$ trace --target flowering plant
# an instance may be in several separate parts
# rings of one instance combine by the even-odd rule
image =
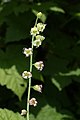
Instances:
[[[46,26],[46,24],[39,22],[41,23],[38,23],[38,19],[41,18],[42,14],[40,11],[37,15],[36,21],[34,26],[35,27],[31,28],[30,33],[32,37],[31,48],[24,48],[23,55],[24,53],[26,57],[29,57],[30,55],[30,71],[25,71],[22,73],[22,77],[25,79],[29,79],[28,93],[27,104],[27,111],[23,109],[21,112],[21,115],[26,115],[27,113],[27,120],[29,120],[29,106],[31,105],[35,107],[36,105],[37,107],[37,103],[38,103],[36,99],[37,98],[30,98],[30,91],[32,87],[34,90],[42,93],[42,85],[37,85],[31,86],[32,71],[33,65],[37,70],[42,71],[44,66],[44,65],[43,61],[38,61],[34,63],[33,62],[33,49],[34,47],[38,48],[42,43],[45,38],[45,37],[40,34],[44,31],[44,30]]]

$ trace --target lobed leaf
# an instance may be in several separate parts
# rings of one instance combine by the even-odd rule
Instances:
[[[12,90],[19,98],[20,100],[26,88],[26,83],[22,78],[17,71],[16,67],[14,64],[11,68],[7,69],[0,69],[0,83],[3,87],[5,84],[7,88]]]
[[[31,120],[47,120],[45,119],[52,120],[63,120],[67,119],[71,120],[75,119],[70,115],[65,114],[67,113],[63,113],[63,114],[58,112],[56,109],[57,108],[54,108],[49,105],[46,105],[43,107],[42,108],[39,112],[36,118],[31,114],[30,117]]]
[[[24,80],[23,79],[20,74],[25,69],[24,65],[25,66],[27,61],[25,60],[23,55],[22,54],[22,46],[17,45],[13,46],[15,45],[12,45],[8,47],[5,53],[1,50],[0,53],[0,84],[3,85],[1,86],[6,85],[6,87],[14,92],[19,98],[20,100],[27,86],[27,82]]]
[[[0,120],[24,120],[26,119],[19,114],[20,113],[15,113],[7,109],[1,109],[0,107]]]

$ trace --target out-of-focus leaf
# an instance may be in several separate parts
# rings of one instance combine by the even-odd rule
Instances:
[[[0,13],[1,17],[0,15],[1,18],[2,16],[5,17],[9,15],[13,12],[14,6],[18,5],[15,3],[17,2],[11,2],[1,5],[2,7],[2,11]]]
[[[53,56],[49,55],[47,62],[45,63],[46,65],[44,70],[44,74],[47,75],[51,76],[52,83],[61,91],[62,89],[70,84],[71,84],[72,81],[70,77],[66,77],[59,75],[60,71],[66,72],[65,71],[67,70],[67,66],[68,62],[66,59],[62,59],[54,56],[52,55]]]
[[[80,76],[80,69],[78,68],[75,70],[73,70],[67,73],[60,73],[61,76]]]
[[[49,53],[48,58],[45,64],[46,64],[44,71],[44,75],[45,74],[53,76],[55,73],[59,73],[61,71],[65,71],[66,69],[67,63],[68,65],[68,60],[59,58],[53,55],[54,54],[50,54]]]
[[[30,114],[30,119],[33,120],[37,120],[33,114]]]
[[[52,11],[57,12],[65,13],[65,11],[63,9],[56,6],[52,7],[50,7],[51,12]]]
[[[0,109],[0,120],[24,120],[26,119],[19,114],[20,113],[15,113],[7,109]]]
[[[30,31],[30,29],[31,25],[30,27],[31,22],[33,19],[33,13],[31,16],[30,12],[30,11],[25,14],[26,13],[24,13],[20,15],[16,16],[17,15],[12,15],[8,17],[6,23],[7,21],[8,26],[6,34],[6,38],[5,39],[6,43],[16,41],[20,41],[18,40],[24,39],[28,37],[29,37]]]
[[[21,45],[17,45],[13,44],[15,45],[9,45],[6,49],[4,53],[1,49],[0,52],[0,67],[4,69],[5,68],[11,68],[11,66],[15,65],[17,70],[19,71],[17,72],[21,72],[19,73],[23,72],[23,70],[27,68],[28,69],[29,68],[29,64],[28,59],[26,59],[22,52],[23,52],[23,47],[25,46]]]
[[[80,17],[80,12],[78,13],[77,13],[74,15]]]
[[[0,70],[0,84],[3,85],[1,86],[6,85],[7,88],[12,90],[19,98],[20,100],[26,88],[26,83],[22,78],[17,71],[15,66],[13,66],[9,69],[3,69],[5,70],[1,69]]]
[[[22,3],[22,4],[15,6],[14,5],[14,10],[13,10],[16,15],[20,14],[18,13],[23,13],[29,10],[31,6],[32,5]]]
[[[35,68],[33,68],[33,77],[34,79],[44,81],[44,79],[40,71],[39,71]]]
[[[36,109],[33,107],[31,107],[30,119],[33,120],[44,120],[48,119],[49,120],[54,120],[52,119],[57,120],[64,120],[68,119],[71,120],[75,120],[74,117],[74,116],[69,110],[63,109],[63,106],[70,107],[70,103],[68,103],[68,99],[69,100],[67,95],[66,92],[58,91],[55,86],[53,88],[53,84],[49,81],[51,80],[45,80],[45,85],[43,93],[43,95],[38,93],[39,94],[35,93],[34,92],[34,96],[38,96],[36,98],[38,102],[38,106],[37,104]],[[66,106],[65,104],[66,101]]]
[[[80,46],[77,45],[77,46],[72,49],[72,55],[78,59],[80,59],[80,51],[79,53],[80,49]],[[79,40],[77,43],[78,44]],[[79,31],[78,30],[78,32],[79,32]]]
[[[52,108],[51,106],[47,105],[43,107],[39,112],[35,120],[44,120],[48,119],[49,120],[54,120],[52,119],[57,120],[67,119],[67,118],[71,120],[72,120],[72,117],[66,114],[62,114],[58,112],[57,112],[56,108]],[[32,120],[34,118],[30,119]]]
[[[80,12],[80,8],[79,10],[80,6],[80,3],[76,4],[75,6],[75,4],[71,4],[70,7],[69,5],[67,10],[69,11],[69,14],[72,14],[74,17],[75,14]]]
[[[0,84],[2,85],[6,85],[6,87],[12,90],[19,98],[20,100],[27,86],[27,81],[23,80],[23,79],[20,74],[22,74],[21,71],[22,73],[24,69],[25,70],[27,62],[26,59],[23,58],[25,58],[22,54],[22,46],[17,45],[13,46],[15,45],[11,46],[9,46],[6,51],[6,53],[5,53],[2,51],[0,51],[0,59],[1,57],[0,62]],[[28,68],[28,65],[27,66]]]
[[[72,77],[74,81],[76,81],[80,83],[80,68],[76,68],[78,69],[70,71],[67,73],[60,73],[59,72],[60,76],[67,78],[65,77]],[[67,84],[67,83],[66,82],[66,84]]]
[[[10,0],[2,0],[3,3],[6,3],[12,1]]]
[[[72,82],[71,78],[58,75],[57,75],[51,79],[53,84],[57,87],[60,92],[64,87],[65,87],[72,83]]]

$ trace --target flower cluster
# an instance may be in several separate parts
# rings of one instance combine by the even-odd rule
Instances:
[[[42,23],[41,22],[37,23],[38,19],[42,17],[42,13],[40,11],[37,15],[37,18],[35,24],[33,28],[31,28],[30,33],[32,37],[32,46],[31,44],[32,48],[23,48],[23,55],[24,53],[26,57],[30,57],[30,71],[25,71],[22,73],[22,77],[25,79],[29,79],[29,84],[28,95],[27,106],[29,105],[33,105],[35,107],[37,104],[36,98],[31,98],[31,100],[29,94],[30,96],[30,88],[33,88],[34,90],[39,92],[42,93],[42,85],[35,85],[31,87],[31,83],[32,71],[32,66],[34,66],[37,70],[42,71],[44,66],[44,65],[43,61],[39,61],[34,63],[32,62],[33,52],[33,47],[35,46],[37,48],[40,46],[45,38],[45,37],[40,34],[44,31],[44,30],[46,26],[46,24]],[[26,114],[26,110],[23,109],[21,112],[21,115],[25,115]],[[27,107],[27,112],[28,110],[29,112],[29,107]]]
[[[46,38],[43,36],[39,34],[42,33],[44,30],[46,26],[46,24],[42,23],[38,23],[32,28],[31,29],[30,34],[35,37],[34,42],[33,40],[33,45],[36,46],[37,49],[42,43],[42,41]],[[39,19],[41,15],[41,11],[40,13],[39,12],[37,16],[38,16]]]

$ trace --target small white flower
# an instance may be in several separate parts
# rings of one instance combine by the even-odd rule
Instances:
[[[22,77],[26,79],[33,77],[32,76],[32,74],[30,72],[26,71],[25,70],[22,74]]]
[[[42,43],[40,39],[33,41],[33,45],[37,47],[36,48],[40,46],[41,44]]]
[[[37,106],[37,102],[35,98],[31,98],[29,101],[29,104],[35,106],[33,107]]]
[[[38,31],[43,32],[45,28],[46,24],[40,23],[38,23],[37,26]]]
[[[38,35],[36,36],[36,40],[40,40],[42,41],[46,38],[44,36]]]
[[[39,32],[37,28],[38,27],[33,26],[35,27],[31,28],[30,34],[36,36],[38,33],[39,35]]]
[[[30,55],[32,55],[32,48],[28,48],[27,50],[27,48],[23,48],[24,51],[23,52],[26,56],[27,57]]]
[[[21,114],[22,116],[27,114],[27,112],[24,108],[22,111],[21,109]]]
[[[38,70],[42,71],[42,70],[44,66],[43,61],[38,61],[40,62],[37,62],[33,64]]]
[[[34,85],[32,88],[37,91],[42,93],[42,85]]]
[[[37,15],[38,18],[41,18],[42,16],[42,12],[39,12]]]

